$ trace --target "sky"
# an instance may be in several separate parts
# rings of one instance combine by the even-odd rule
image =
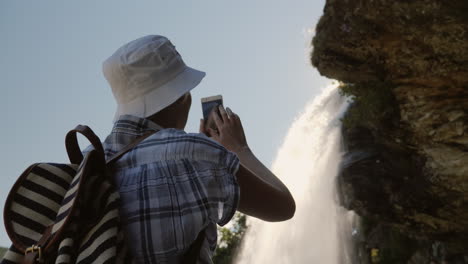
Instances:
[[[0,207],[1,212],[9,190],[26,167],[35,162],[68,162],[64,142],[65,133],[79,124],[89,125],[101,139],[105,139],[112,127],[112,121],[116,105],[109,86],[102,74],[101,65],[117,48],[130,41],[149,34],[164,35],[175,45],[187,65],[206,72],[206,77],[192,92],[192,105],[186,132],[198,132],[199,120],[202,116],[200,97],[223,94],[224,103],[241,117],[249,145],[260,160],[270,167],[291,124],[309,102],[331,81],[320,75],[309,63],[310,41],[323,10],[325,0],[268,1],[264,0],[217,1],[213,0],[193,1],[110,1],[11,1],[0,1],[0,48],[2,55],[0,62],[0,79],[2,95],[0,101],[2,131],[0,139],[0,166],[1,170]],[[0,219],[0,246],[8,246],[10,242]],[[87,144],[81,139],[83,148]]]

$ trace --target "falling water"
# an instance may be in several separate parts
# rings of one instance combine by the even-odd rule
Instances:
[[[249,228],[238,256],[236,262],[240,264],[262,263],[291,263],[295,264],[310,263],[339,264],[351,263],[346,244],[350,236],[349,223],[352,216],[336,204],[335,179],[338,172],[342,153],[340,125],[340,118],[346,110],[348,105],[347,100],[339,95],[336,85],[332,85],[327,88],[306,107],[304,112],[291,126],[282,146],[279,150],[273,166],[274,173],[288,186],[296,200],[296,213],[293,219],[279,223],[270,223],[251,218],[248,220]]]

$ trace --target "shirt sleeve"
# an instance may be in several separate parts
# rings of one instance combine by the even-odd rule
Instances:
[[[228,223],[232,218],[237,210],[240,196],[240,191],[239,186],[237,182],[236,174],[239,168],[240,163],[238,157],[234,153],[228,152],[226,156],[226,174],[224,177],[220,177],[220,181],[221,191],[224,195],[224,201],[220,201],[218,205],[218,224],[222,226]]]
[[[198,158],[203,159],[203,163],[207,162],[211,164],[209,169],[212,173],[216,188],[208,188],[210,193],[209,198],[214,202],[211,214],[212,221],[213,221],[222,226],[228,223],[234,215],[238,207],[240,195],[240,189],[237,181],[236,174],[240,165],[239,159],[235,153],[231,152],[215,141],[202,134],[200,134],[196,137],[204,142],[199,145],[200,149],[195,151],[197,154]],[[207,167],[202,169],[206,171]]]

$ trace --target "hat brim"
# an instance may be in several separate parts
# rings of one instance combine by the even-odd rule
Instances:
[[[118,120],[121,115],[131,115],[143,118],[150,116],[160,111],[173,103],[183,95],[197,86],[201,81],[205,77],[206,73],[189,67],[187,67],[174,78],[158,88],[151,91],[143,96],[124,104],[118,104],[114,118],[114,122]]]

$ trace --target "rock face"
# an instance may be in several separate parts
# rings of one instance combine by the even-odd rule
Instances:
[[[468,0],[439,1],[433,0],[327,0],[323,15],[317,27],[313,43],[312,63],[322,75],[342,81],[349,94],[355,96],[356,101],[345,118],[353,121],[345,124],[343,131],[347,151],[339,181],[345,206],[356,211],[361,215],[386,223],[389,227],[410,237],[423,246],[433,247],[435,241],[444,248],[444,258],[468,255]],[[379,93],[391,95],[392,100],[378,101]],[[374,101],[380,104],[378,108],[367,109]],[[426,253],[414,253],[413,260]]]

